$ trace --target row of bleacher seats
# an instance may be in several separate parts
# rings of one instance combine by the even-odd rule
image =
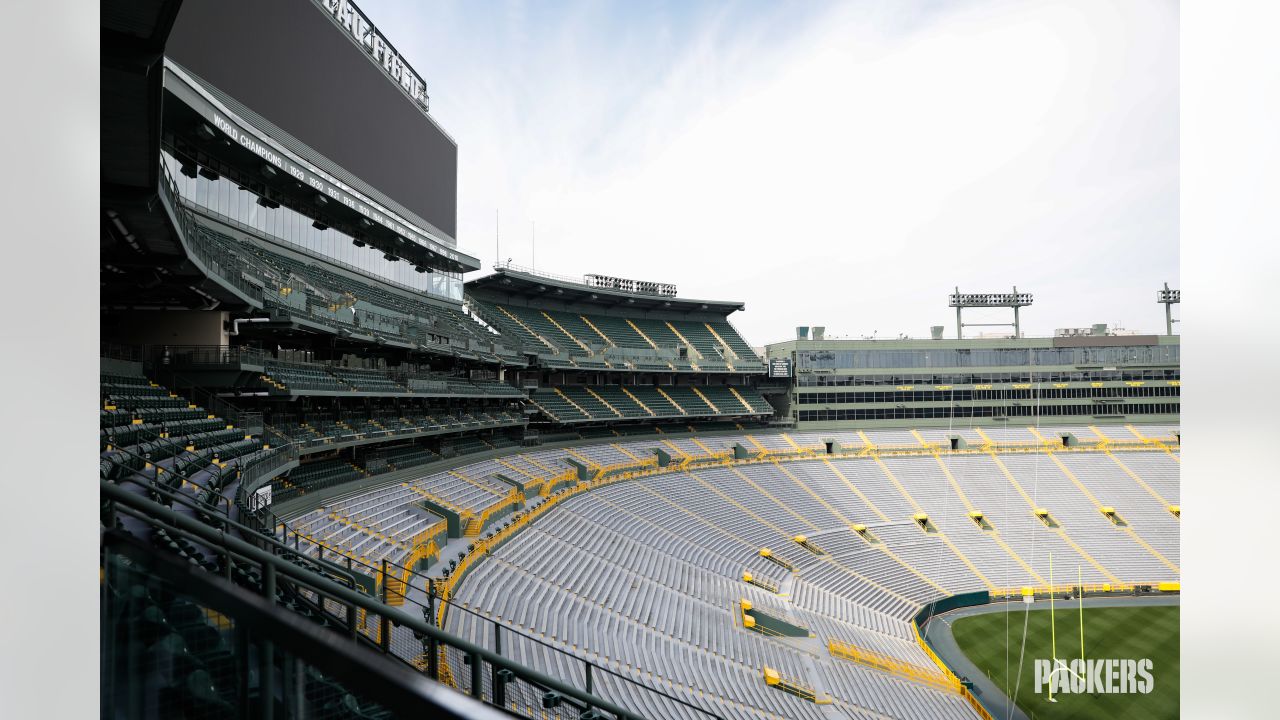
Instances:
[[[1141,538],[1170,562],[1178,563],[1178,523],[1164,507],[1177,499],[1178,465],[1175,452],[1155,451],[1056,455],[1071,475],[1041,454],[884,457],[883,466],[873,459],[811,460],[674,473],[615,484],[564,502],[483,562],[462,582],[456,601],[570,652],[578,652],[725,717],[818,717],[821,708],[766,688],[758,668],[767,664],[798,680],[816,678],[844,714],[854,717],[972,717],[972,711],[955,695],[826,656],[812,656],[736,625],[732,609],[739,597],[817,633],[820,640],[837,639],[921,667],[930,666],[907,621],[924,602],[952,593],[1033,583],[1048,576],[1048,551],[1058,567],[1081,565],[1085,583],[1108,580],[1074,549],[1079,546],[1120,582],[1149,582],[1176,574],[1124,531],[1111,526],[1076,483],[1119,511]],[[816,447],[829,436],[851,446],[895,447],[918,439],[900,430],[865,430],[866,441],[856,433],[757,433],[699,438],[642,439],[524,452],[434,475],[427,487],[478,509],[499,501],[474,482],[519,461],[520,468],[550,471],[565,468],[565,457],[582,457],[601,465],[652,454],[654,446],[698,456],[735,445],[770,448]],[[781,584],[791,574],[759,558],[759,547],[768,547],[799,570],[791,579],[791,601],[740,581],[742,569]],[[1005,471],[1061,519],[1061,530],[1044,528],[1005,475]],[[486,645],[483,620],[451,611],[447,629]],[[509,636],[503,647],[535,664],[551,657],[533,643]],[[402,487],[344,499],[393,506],[412,498]],[[985,513],[1010,551],[973,523],[960,493]],[[793,534],[808,534],[828,555],[820,558],[791,542]],[[1002,431],[1001,442],[1031,442],[1037,434],[1025,428]],[[910,518],[922,509],[942,532],[926,535]],[[866,523],[882,545],[869,544],[848,530],[851,523]],[[655,716],[692,716],[685,708],[664,705],[644,708]],[[1146,480],[1146,490],[1124,468]],[[556,676],[555,664],[540,668]]]
[[[365,468],[371,470],[381,467],[384,463],[390,470],[397,470],[424,465],[439,459],[441,455],[431,449],[420,445],[410,444],[391,448],[382,448],[366,454],[361,461]]]
[[[122,487],[201,521],[226,511],[238,485],[241,469],[264,453],[262,441],[141,375],[103,372],[100,377],[100,478],[118,482]],[[215,564],[218,557],[204,547],[177,547],[201,566]],[[164,548],[175,544],[162,534],[150,538]]]
[[[364,471],[345,459],[335,458],[314,461],[304,464],[293,470],[281,482],[281,489],[273,492],[279,494],[277,501],[290,499],[296,495],[337,486],[366,476]]]
[[[1164,505],[1176,501],[1177,460],[1172,452],[1059,453],[1065,472],[1043,454],[897,457],[802,461],[671,473],[607,486],[560,504],[474,569],[454,597],[463,606],[511,623],[556,646],[575,649],[662,686],[725,717],[809,717],[819,713],[813,705],[767,689],[757,674],[763,664],[778,668],[785,678],[814,679],[852,717],[960,718],[973,715],[958,696],[823,655],[810,657],[814,671],[791,646],[737,626],[732,609],[739,597],[815,632],[821,640],[836,639],[927,669],[931,663],[914,640],[908,619],[926,602],[952,593],[1047,582],[1050,551],[1056,568],[1074,577],[1078,565],[1085,582],[1149,582],[1178,576],[1145,545],[1177,566],[1179,524]],[[785,447],[821,442],[804,434],[703,438],[702,446]],[[626,450],[641,456],[653,440],[575,447],[572,452],[606,464]],[[1006,475],[1005,470],[1062,522],[1058,531],[1043,526]],[[483,623],[465,613],[450,613],[448,629],[483,643]],[[739,580],[744,568],[762,578],[791,583],[790,601]],[[1114,505],[1143,543],[1109,523],[1096,504]],[[965,499],[980,509],[999,532],[1000,541],[970,520]],[[865,431],[872,445],[900,445],[904,438],[892,431]],[[758,557],[763,546],[797,567],[795,575]],[[805,533],[828,554],[819,558],[790,540]],[[848,529],[852,523],[866,523],[881,544],[871,545]],[[911,518],[923,510],[941,532],[925,534]],[[663,442],[703,455],[699,444],[683,439]],[[1035,436],[1010,428],[1004,441]],[[654,710],[663,716],[682,717],[679,709]],[[1094,567],[1076,548],[1080,548],[1113,578]],[[1145,489],[1127,471],[1137,473],[1152,490]]]
[[[565,385],[538,389],[530,394],[530,401],[545,414],[560,423],[606,420],[638,420],[666,418],[767,415],[774,411],[756,390],[748,387],[714,386],[663,386],[631,385],[575,386]]]
[[[183,474],[207,467],[214,463],[225,464],[261,449],[261,443],[185,399],[143,377],[105,373],[100,376],[100,451],[104,453],[103,466],[109,476],[120,477],[129,472],[142,470],[146,463],[159,464]]]
[[[529,349],[554,356],[540,361],[551,367],[594,369],[624,369],[675,372],[760,372],[764,370],[763,362],[727,321],[661,320],[547,310],[524,306],[482,301],[488,316],[494,318],[503,332],[515,336]],[[621,348],[633,351],[652,351],[685,348],[687,357],[683,359],[631,353],[611,355],[605,351],[610,348]]]

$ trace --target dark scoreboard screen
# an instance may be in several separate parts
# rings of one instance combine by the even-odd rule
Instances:
[[[375,50],[402,79],[398,84],[334,17],[339,14],[350,23],[356,12],[346,0],[186,0],[182,5],[165,49],[168,57],[435,226],[440,231],[456,241],[457,209],[457,144],[424,113],[426,87],[381,34],[356,21],[362,38],[375,38]]]
[[[768,377],[773,378],[788,378],[792,377],[792,368],[790,358],[774,358],[769,361],[768,368]]]

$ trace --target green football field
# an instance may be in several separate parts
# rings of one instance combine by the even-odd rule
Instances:
[[[1153,687],[1149,694],[1057,694],[1055,703],[1048,703],[1047,690],[1036,695],[1034,658],[1051,658],[1050,614],[1046,602],[1037,601],[1028,616],[1019,605],[1010,613],[994,613],[958,618],[952,625],[954,637],[961,650],[982,670],[1033,720],[1050,720],[1094,718],[1123,718],[1134,720],[1177,718],[1179,714],[1179,606],[1084,608],[1085,658],[1151,658]],[[1081,657],[1079,608],[1065,601],[1055,607],[1057,656],[1067,661]],[[1023,639],[1024,618],[1028,627],[1020,683],[1016,692],[1011,679],[1018,676],[1018,661]]]

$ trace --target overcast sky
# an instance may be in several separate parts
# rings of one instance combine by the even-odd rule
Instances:
[[[594,272],[677,284],[683,297],[744,301],[748,309],[732,319],[756,346],[793,337],[795,325],[824,325],[836,336],[927,337],[930,325],[955,326],[945,297],[958,284],[962,291],[1031,291],[1037,303],[1023,313],[1028,336],[1105,321],[1132,330],[1163,331],[1163,312],[1154,297],[1162,282],[1178,283],[1178,12],[1176,3],[1151,0],[793,2],[428,2],[424,0],[359,0],[359,4],[429,83],[432,114],[459,143],[459,244],[490,267],[495,258],[495,208],[501,215],[500,259],[531,265],[536,222],[536,269],[571,276]],[[1004,320],[998,312],[974,311],[971,322]]]

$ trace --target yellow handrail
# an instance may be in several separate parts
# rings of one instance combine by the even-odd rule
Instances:
[[[956,692],[961,688],[959,680],[951,675],[919,666],[837,640],[831,639],[828,644],[829,651],[832,656],[871,667],[930,685]]]
[[[970,705],[982,720],[994,720],[992,716],[970,690],[961,683],[959,679],[941,659],[931,649],[920,634],[918,625],[913,619],[912,626],[916,641],[932,661],[936,664],[943,674],[947,676],[950,681],[954,681],[959,693]]]

